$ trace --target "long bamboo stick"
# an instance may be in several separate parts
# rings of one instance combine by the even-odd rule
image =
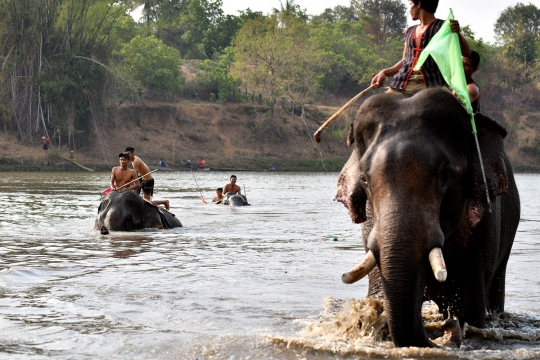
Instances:
[[[323,130],[332,122],[338,117],[348,108],[355,102],[363,95],[374,87],[374,85],[372,85],[367,88],[355,96],[326,121],[314,134],[314,138],[317,143],[320,143],[320,135]]]

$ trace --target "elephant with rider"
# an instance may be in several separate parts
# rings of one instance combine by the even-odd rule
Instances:
[[[384,297],[391,336],[396,346],[435,346],[426,334],[421,313],[422,301],[433,300],[445,317],[457,317],[462,327],[465,322],[475,327],[485,327],[486,312],[503,313],[505,302],[505,277],[507,264],[520,216],[520,201],[511,166],[504,149],[505,129],[494,121],[480,114],[475,116],[487,187],[484,182],[481,165],[468,113],[450,92],[435,88],[425,90],[408,99],[391,94],[378,94],[361,104],[347,141],[354,149],[340,175],[335,198],[347,207],[353,222],[362,224],[363,243],[366,255],[359,265],[343,275],[343,282],[351,283],[369,275],[369,296]]]
[[[181,222],[170,212],[150,202],[143,199],[133,190],[121,192],[112,191],[103,198],[98,208],[98,212],[94,228],[101,231],[103,234],[107,234],[108,230],[119,231],[127,231],[147,228],[168,229],[182,226]]]

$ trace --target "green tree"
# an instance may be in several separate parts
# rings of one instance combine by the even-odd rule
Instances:
[[[320,59],[323,71],[319,74],[318,78],[326,96],[330,93],[334,93],[343,87],[360,83],[366,83],[370,81],[372,73],[376,73],[381,69],[397,62],[402,53],[403,45],[401,41],[387,46],[385,53],[379,54],[379,47],[372,45],[371,38],[364,35],[365,19],[352,22],[346,21],[339,21],[334,23],[314,21],[312,25],[312,33],[318,44],[318,48],[322,55]],[[396,57],[395,53],[400,53]]]
[[[164,3],[167,1],[157,0],[134,0],[135,6],[142,6],[142,13],[147,25],[147,27],[150,27],[150,22],[156,20],[156,13],[155,9],[160,3]]]
[[[312,20],[319,22],[326,22],[335,23],[339,21],[343,21],[352,22],[359,20],[359,15],[357,10],[352,6],[347,6],[337,5],[332,9],[328,8],[322,13],[313,17]]]
[[[310,58],[314,58],[314,50],[309,39],[309,25],[292,16],[285,19],[283,24],[275,14],[271,16],[247,21],[239,32],[233,43],[235,47],[236,59],[232,69],[234,75],[240,77],[250,90],[261,94],[267,98],[273,114],[274,105],[279,97],[286,96],[302,101],[310,91],[316,87],[314,72],[310,65],[316,65],[315,59],[311,62]],[[302,84],[294,81],[302,79]]]
[[[240,79],[231,75],[230,68],[234,60],[234,47],[229,47],[225,49],[220,57],[219,61],[210,60],[206,60],[198,64],[197,67],[203,71],[198,76],[197,81],[201,83],[201,88],[206,90],[208,93],[207,99],[221,103],[236,101],[239,101],[242,97],[238,90],[241,84]]]
[[[294,17],[304,21],[308,21],[308,17],[305,10],[301,9],[297,3],[296,5],[296,0],[286,0],[283,3],[282,0],[279,0],[280,6],[281,7],[272,9],[273,13],[281,17]]]
[[[524,5],[523,3],[518,3],[514,6],[510,6],[501,13],[494,26],[495,33],[499,42],[506,46],[505,53],[506,56],[517,59],[522,62],[529,63],[535,60],[537,56],[537,50],[540,27],[540,10],[533,4]]]
[[[3,58],[2,99],[10,99],[10,114],[9,127],[17,130],[23,143],[53,128],[63,129],[62,133],[68,135],[73,145],[75,136],[91,129],[88,109],[105,104],[100,96],[104,89],[103,75],[107,68],[106,63],[111,59],[114,40],[112,29],[119,18],[127,14],[129,3],[122,1],[92,0],[54,0],[44,1],[22,0],[8,0],[0,2],[0,14],[3,20],[0,24],[0,50]]]
[[[403,38],[403,32],[407,26],[406,7],[402,1],[398,0],[353,0],[352,3],[359,12],[368,17],[368,22],[366,28],[366,32],[372,35],[375,43],[381,46],[385,46],[389,38],[396,37]]]
[[[238,16],[224,15],[222,8],[222,0],[175,0],[170,2],[163,3],[157,10],[157,35],[164,43],[179,50],[182,58],[191,59],[212,59],[230,45],[232,39],[241,26],[242,21]]]
[[[122,48],[121,53],[128,68],[135,78],[139,80],[142,84],[150,89],[156,90],[162,93],[166,93],[179,94],[184,80],[180,75],[179,68],[181,64],[179,53],[177,50],[164,44],[158,39],[154,37],[148,37],[144,38],[138,35]]]

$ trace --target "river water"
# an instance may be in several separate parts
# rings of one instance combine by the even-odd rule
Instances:
[[[169,198],[172,210],[182,222],[185,228],[158,231],[116,232],[103,236],[93,229],[100,191],[108,187],[109,173],[0,173],[0,190],[4,204],[0,215],[0,358],[21,359],[59,358],[64,359],[352,359],[366,358],[517,359],[540,358],[540,268],[539,264],[540,202],[539,175],[516,175],[522,203],[522,217],[508,267],[506,294],[507,317],[491,324],[492,328],[482,334],[468,331],[461,349],[396,349],[381,333],[357,334],[343,329],[343,323],[362,314],[362,300],[367,290],[367,279],[351,286],[341,283],[341,273],[358,263],[363,254],[359,225],[352,224],[342,204],[332,201],[338,173],[238,172],[238,184],[245,187],[251,206],[239,208],[203,204],[191,172],[157,172],[155,199]],[[226,185],[230,174],[221,172],[194,172],[206,201],[211,200],[216,187]]]

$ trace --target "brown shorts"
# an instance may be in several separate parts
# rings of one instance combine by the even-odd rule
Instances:
[[[425,83],[423,77],[419,71],[415,71],[410,76],[406,86],[405,90],[400,90],[389,87],[386,93],[392,93],[399,94],[407,98],[411,97],[415,94],[426,88]],[[449,88],[443,85],[441,88],[450,92]]]

